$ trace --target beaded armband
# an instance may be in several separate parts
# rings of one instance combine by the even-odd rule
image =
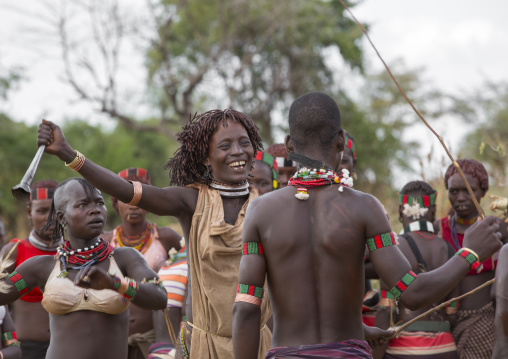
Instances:
[[[463,257],[470,264],[470,268],[478,272],[481,268],[480,269],[480,264],[478,256],[471,250],[467,248],[462,248],[454,254]]]
[[[396,242],[395,237],[393,232],[388,232],[390,233],[386,233],[378,235],[372,238],[367,239],[366,241],[369,251],[372,251],[379,248],[391,246],[396,244]]]
[[[393,295],[395,298],[396,303],[397,303],[400,296],[409,286],[409,285],[413,283],[417,276],[411,269],[410,271],[403,276],[403,277],[390,291]]]
[[[11,331],[13,332],[6,332],[2,333],[2,341],[5,347],[10,346],[20,346],[20,342],[18,341],[17,336],[15,331]]]
[[[12,281],[16,288],[20,297],[27,293],[28,289],[27,285],[25,281],[20,274],[16,271],[15,271],[8,275],[8,278]]]
[[[459,301],[455,301],[451,303],[445,308],[445,312],[447,315],[451,315],[456,314],[459,306]]]
[[[244,284],[238,284],[237,294],[234,302],[245,302],[253,304],[259,306],[261,306],[263,295],[264,297],[264,289],[260,287],[252,286]]]
[[[393,294],[389,291],[383,290],[381,290],[381,297],[379,301],[379,308],[383,310],[391,310],[395,309],[395,298]]]
[[[264,254],[264,252],[263,247],[261,242],[246,242],[248,243],[243,243],[243,255],[254,254]]]

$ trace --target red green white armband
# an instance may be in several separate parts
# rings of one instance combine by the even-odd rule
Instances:
[[[237,294],[234,302],[245,302],[253,304],[261,307],[262,300],[264,296],[264,289],[260,287],[253,286],[245,284],[238,284]]]
[[[119,293],[124,297],[131,301],[135,298],[139,290],[139,284],[135,280],[128,277],[120,278],[116,276],[112,275],[113,279],[113,289]]]
[[[371,252],[379,248],[391,246],[396,244],[395,236],[393,232],[389,232],[387,233],[381,234],[374,237],[366,240],[367,246],[369,250]]]
[[[16,288],[20,297],[27,293],[28,292],[28,288],[26,283],[22,276],[16,271],[15,271],[8,275],[8,278],[12,281]]]
[[[471,250],[467,248],[462,248],[458,251],[457,251],[455,255],[457,255],[465,259],[470,264],[470,268],[473,270],[477,271],[481,270],[480,265],[479,258],[477,254]]]
[[[411,269],[409,272],[405,274],[401,280],[390,290],[394,297],[397,303],[399,299],[401,294],[409,287],[409,285],[413,283],[417,276]]]
[[[261,242],[245,242],[247,243],[243,243],[243,255],[254,254],[264,254],[264,252],[263,247]]]

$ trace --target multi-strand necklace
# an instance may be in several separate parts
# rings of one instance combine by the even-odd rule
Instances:
[[[153,233],[153,225],[147,223],[145,230],[141,234],[137,236],[125,236],[123,228],[121,225],[115,228],[114,233],[116,237],[119,247],[130,247],[135,249],[142,253],[144,253],[150,246],[152,241]]]
[[[241,183],[233,185],[225,183],[213,179],[208,186],[213,189],[218,190],[221,196],[230,198],[246,196],[249,195],[249,184],[247,180],[241,182]]]
[[[59,259],[62,265],[62,270],[58,277],[66,277],[68,270],[79,270],[91,266],[104,260],[112,254],[113,248],[109,243],[100,238],[98,238],[96,242],[91,246],[80,249],[71,249],[69,241],[65,241],[63,245],[57,248],[57,259]],[[68,266],[69,263],[75,266]]]
[[[303,167],[297,171],[289,181],[288,186],[295,186],[297,189],[297,193],[295,197],[300,200],[306,200],[309,198],[308,189],[314,187],[335,184],[339,184],[339,192],[343,192],[343,186],[348,187],[352,187],[353,183],[353,179],[349,177],[349,171],[343,168],[341,175],[339,175],[334,171],[330,169],[310,169]]]
[[[457,224],[468,226],[473,224],[477,222],[478,218],[478,216],[476,216],[470,219],[465,219],[458,217],[455,213],[454,218]]]

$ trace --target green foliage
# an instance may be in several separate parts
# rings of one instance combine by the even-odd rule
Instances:
[[[178,115],[180,123],[186,120],[189,113],[220,107],[231,107],[245,112],[252,116],[260,128],[263,139],[268,143],[272,142],[272,129],[271,112],[277,108],[285,107],[295,98],[306,92],[319,90],[326,92],[331,89],[334,81],[331,70],[325,61],[325,49],[337,49],[345,62],[353,68],[363,70],[363,57],[359,42],[363,33],[350,19],[344,16],[344,9],[334,1],[309,1],[305,0],[277,1],[212,0],[204,2],[199,0],[162,0],[158,5],[158,33],[147,53],[147,64],[152,93],[158,95],[158,106],[168,113],[167,117]]]
[[[63,124],[62,128],[66,137],[73,147],[83,153],[89,159],[113,171],[118,172],[129,167],[141,167],[146,169],[151,173],[153,185],[162,187],[167,185],[168,181],[167,173],[162,170],[163,165],[176,148],[175,143],[168,140],[166,136],[151,132],[135,132],[119,126],[112,132],[107,131],[100,126],[91,126],[87,122],[79,120],[72,120]],[[37,134],[37,127],[15,122],[4,115],[0,115],[0,159],[3,169],[0,173],[0,213],[10,233],[25,233],[27,224],[20,219],[20,213],[24,217],[25,205],[15,201],[11,194],[11,188],[20,181],[29,165],[36,151],[35,141]],[[53,179],[59,182],[67,178],[80,176],[65,167],[61,161],[56,157],[44,154],[33,182],[43,179]],[[111,228],[121,220],[111,206],[111,201],[105,200],[108,207],[108,222],[107,227]],[[174,221],[163,219],[150,215],[149,220],[165,225]]]
[[[508,83],[496,83],[486,82],[483,87],[479,89],[454,98],[454,112],[459,115],[468,123],[474,127],[465,138],[460,149],[460,158],[473,158],[485,164],[489,172],[491,183],[495,185],[503,186],[508,184],[506,163],[507,163],[506,153],[508,149],[507,139],[508,137]]]

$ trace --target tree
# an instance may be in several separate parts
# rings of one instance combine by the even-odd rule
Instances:
[[[506,157],[507,149],[506,138],[508,138],[508,83],[503,82],[497,83],[487,81],[482,87],[460,96],[453,97],[454,103],[454,112],[460,116],[466,124],[472,125],[474,127],[465,138],[460,149],[460,157],[467,158],[473,158],[485,164],[488,168],[490,177],[494,180],[494,184],[504,186],[508,184],[507,177]]]
[[[339,2],[320,0],[310,2],[305,0],[279,1],[211,0],[160,0],[149,3],[149,15],[136,30],[146,42],[146,63],[148,74],[148,92],[152,105],[158,109],[157,122],[142,125],[118,105],[118,73],[122,41],[132,32],[118,3],[92,1],[82,6],[90,16],[94,43],[98,51],[92,52],[79,48],[88,41],[79,41],[71,36],[71,12],[56,12],[67,81],[81,98],[94,104],[102,111],[131,129],[157,131],[171,137],[187,121],[190,114],[217,107],[233,107],[251,115],[260,128],[264,141],[272,143],[272,116],[274,111],[283,108],[294,98],[306,92],[317,90],[328,92],[334,82],[331,69],[325,60],[325,50],[336,49],[349,67],[363,70],[362,54],[358,43],[363,33],[345,16]],[[148,24],[153,24],[153,28],[147,28]]]

